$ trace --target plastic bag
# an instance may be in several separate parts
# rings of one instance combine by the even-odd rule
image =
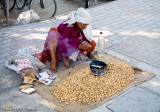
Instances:
[[[58,77],[58,76],[59,75],[54,73],[49,75],[45,72],[41,72],[43,73],[38,73],[35,75],[38,80],[42,83],[46,85],[47,85],[51,84],[52,80]]]
[[[40,21],[40,18],[38,14],[33,10],[29,10],[21,13],[20,14],[17,19],[17,23],[20,24],[21,23],[22,24],[26,24],[34,22],[36,22]]]

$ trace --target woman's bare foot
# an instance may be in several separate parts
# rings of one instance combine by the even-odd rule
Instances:
[[[50,65],[50,70],[54,70],[52,71],[57,72],[57,68],[56,64],[52,63]]]
[[[71,59],[65,58],[64,57],[63,62],[65,67],[68,68],[69,68]]]

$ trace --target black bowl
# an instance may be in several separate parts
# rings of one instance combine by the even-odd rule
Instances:
[[[92,73],[92,74],[97,75],[104,75],[106,72],[107,64],[102,61],[92,61],[90,64],[90,69]]]

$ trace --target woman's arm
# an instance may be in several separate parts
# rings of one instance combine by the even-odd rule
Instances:
[[[85,41],[79,45],[79,49],[83,51],[85,51],[91,48],[91,45],[87,42]]]

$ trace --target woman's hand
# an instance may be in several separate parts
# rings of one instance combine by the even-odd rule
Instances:
[[[52,71],[57,72],[57,68],[56,64],[51,62],[50,66],[50,70],[54,70]]]
[[[83,42],[83,43],[79,45],[79,49],[82,50],[86,51],[87,50],[91,48],[91,45],[87,42]]]

